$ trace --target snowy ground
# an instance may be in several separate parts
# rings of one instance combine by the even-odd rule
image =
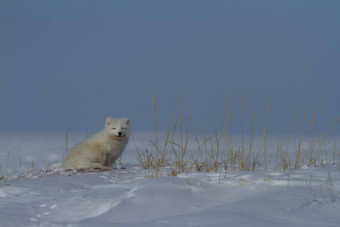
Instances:
[[[163,169],[163,178],[145,178],[152,175],[152,170],[146,170],[138,165],[136,150],[131,141],[124,154],[123,161],[125,169],[116,169],[107,172],[81,173],[63,171],[58,164],[66,149],[64,133],[31,134],[22,134],[1,133],[0,138],[0,159],[2,180],[0,180],[0,226],[228,226],[340,226],[340,174],[339,163],[330,163],[322,167],[307,167],[297,170],[290,170],[285,173],[278,170],[260,171],[224,171],[205,173],[194,172],[181,174],[175,177],[166,177],[169,170]],[[151,135],[143,133],[135,133],[136,144],[141,149],[148,145]],[[83,133],[69,133],[68,147],[75,145],[87,136]]]

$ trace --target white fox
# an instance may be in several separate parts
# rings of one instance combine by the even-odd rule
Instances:
[[[112,169],[112,165],[115,161],[122,153],[125,147],[128,142],[129,132],[129,119],[127,118],[120,119],[107,117],[106,120],[104,129],[96,133],[96,134],[70,149],[63,158],[62,163],[63,167],[67,169],[75,169],[73,168],[83,169],[96,168],[101,169],[108,170]]]

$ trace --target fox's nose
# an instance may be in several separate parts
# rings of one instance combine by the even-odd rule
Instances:
[[[118,132],[118,136],[122,136],[122,132]]]

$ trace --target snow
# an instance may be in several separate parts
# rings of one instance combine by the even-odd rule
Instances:
[[[168,177],[169,169],[163,168],[161,178],[152,177],[152,170],[144,169],[138,164],[135,146],[131,141],[128,145],[123,157],[124,168],[119,167],[111,171],[101,172],[64,171],[59,163],[66,149],[65,133],[1,133],[0,138],[0,159],[2,180],[0,180],[0,226],[228,226],[340,226],[340,167],[338,162],[330,162],[322,167],[306,166],[298,170],[290,169],[286,172],[272,168],[267,171],[223,171],[204,173],[194,171],[180,174],[174,177]],[[135,133],[136,144],[141,150],[147,146],[153,134]],[[85,133],[69,133],[68,147],[71,147],[86,137]],[[276,146],[268,147],[273,150]],[[279,138],[272,138],[273,142]]]

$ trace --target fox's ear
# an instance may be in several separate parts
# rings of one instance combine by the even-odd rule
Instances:
[[[124,118],[124,122],[128,125],[129,125],[130,121],[128,118]]]
[[[106,118],[106,123],[104,124],[109,125],[110,125],[110,122],[111,118],[109,117]]]

